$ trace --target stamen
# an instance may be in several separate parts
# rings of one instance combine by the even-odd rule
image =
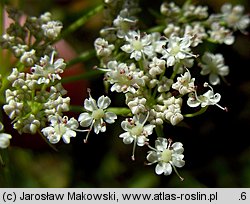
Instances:
[[[144,127],[144,125],[147,121],[149,116],[149,112],[148,110],[147,115],[145,119],[142,124]]]
[[[135,153],[136,145],[137,141],[135,137],[134,141],[132,153],[131,159],[134,161],[135,159]]]
[[[93,120],[88,132],[85,139],[83,140],[85,144],[86,143],[87,143],[88,138],[91,131],[95,122],[95,120]]]
[[[180,176],[180,175],[177,170],[175,166],[171,164],[175,172],[182,182],[183,180],[184,182],[184,178]]]

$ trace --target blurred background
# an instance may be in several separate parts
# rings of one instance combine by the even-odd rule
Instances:
[[[170,176],[157,176],[154,172],[154,166],[145,166],[147,147],[136,148],[136,160],[132,161],[130,157],[133,145],[124,145],[118,135],[123,132],[119,125],[108,125],[107,132],[96,135],[91,133],[88,144],[83,143],[84,134],[78,134],[76,138],[72,139],[69,145],[63,143],[57,144],[58,152],[52,151],[43,140],[33,138],[29,135],[18,135],[18,139],[5,151],[1,152],[6,163],[6,167],[0,169],[0,187],[170,187],[250,187],[250,61],[250,37],[237,32],[235,43],[231,46],[222,45],[217,48],[216,53],[223,53],[225,60],[225,64],[230,66],[230,74],[226,77],[229,84],[222,83],[219,87],[215,87],[215,92],[219,92],[222,96],[221,105],[228,107],[229,111],[225,112],[213,106],[209,107],[207,112],[203,115],[185,120],[185,126],[166,127],[166,137],[171,137],[175,141],[183,142],[186,165],[178,171],[186,179],[182,183],[174,173]],[[102,0],[9,0],[8,3],[19,8],[29,15],[38,16],[47,11],[53,13],[53,18],[62,21],[65,28],[95,6],[102,4]],[[103,26],[101,13],[91,18],[86,24],[65,39],[70,47],[62,51],[70,51],[77,55],[89,49],[93,49],[93,42],[99,35],[99,30]],[[83,105],[83,97],[87,87],[91,87],[93,99],[105,93],[101,75],[89,80],[85,80],[80,87],[72,83],[65,84],[65,88],[74,92],[80,97],[75,98],[74,104]],[[213,1],[196,1],[210,6],[210,11],[219,12],[221,5],[226,2],[244,5],[246,13],[250,13],[250,2],[246,0],[221,0]],[[151,21],[148,8],[158,9],[163,1],[159,0],[151,1],[141,0],[142,10],[146,20]],[[98,64],[98,60],[94,58],[85,63],[77,64],[78,68],[86,72]],[[115,107],[121,104],[122,98],[111,93]],[[174,2],[180,5],[185,1],[179,0]],[[79,96],[79,90],[83,90],[83,95]],[[118,120],[115,124],[119,124]]]

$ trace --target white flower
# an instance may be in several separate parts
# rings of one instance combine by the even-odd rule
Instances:
[[[125,40],[129,43],[124,45],[121,48],[124,52],[132,54],[130,56],[130,58],[135,58],[136,61],[139,61],[140,59],[145,57],[146,54],[148,57],[152,57],[154,54],[153,48],[151,44],[151,35],[143,34],[142,36],[138,30],[138,32],[134,31],[131,31],[125,36]]]
[[[128,8],[123,8],[125,9],[121,10],[119,15],[114,19],[113,24],[115,26],[117,30],[117,34],[116,34],[118,38],[124,38],[127,34],[130,31],[131,27],[135,26],[136,22],[137,22],[135,17],[131,16],[128,10]]]
[[[142,80],[143,72],[138,70],[133,63],[129,66],[128,65],[124,63],[119,63],[118,65],[117,61],[110,61],[107,65],[107,69],[101,69],[107,72],[106,76],[106,80],[110,82],[112,85],[110,90],[113,92],[114,91],[126,93],[127,92],[135,93],[138,88],[145,85],[145,83],[143,79]]]
[[[132,113],[135,114],[142,113],[146,111],[146,107],[145,107],[147,99],[146,101],[146,98],[142,98],[136,97],[135,98],[128,102],[128,105],[131,110]]]
[[[95,48],[97,55],[98,56],[102,57],[106,57],[110,56],[112,52],[115,48],[113,44],[109,44],[108,41],[104,40],[106,39],[101,38],[97,38],[94,43]]]
[[[150,150],[151,148],[152,150],[148,152],[147,159],[150,163],[147,163],[150,165],[156,163],[155,171],[157,175],[162,175],[160,174],[169,175],[172,173],[172,169],[175,169],[174,170],[181,180],[183,180],[183,179],[179,174],[177,171],[176,167],[180,168],[184,166],[185,165],[185,161],[183,160],[184,156],[183,154],[184,150],[182,143],[178,142],[176,142],[172,144],[172,140],[168,140],[164,138],[158,138],[155,142],[155,148],[149,146]]]
[[[224,43],[227,45],[231,45],[233,44],[235,39],[230,30],[225,28],[226,27],[221,26],[218,22],[213,22],[211,26],[211,30],[208,31],[208,32],[210,35],[211,40],[212,40],[216,42],[221,44]]]
[[[110,124],[114,123],[117,118],[116,114],[112,112],[108,112],[104,109],[107,109],[111,102],[110,98],[106,96],[102,96],[98,98],[97,102],[92,98],[90,94],[89,95],[89,99],[85,99],[84,103],[84,107],[88,112],[81,113],[79,116],[78,121],[79,121],[81,126],[84,127],[89,127],[90,125],[90,131],[94,126],[94,132],[98,135],[100,131],[105,133],[106,129],[106,122]],[[89,132],[84,141],[87,142]]]
[[[48,84],[51,82],[55,82],[55,80],[61,80],[61,78],[60,74],[63,73],[64,70],[66,66],[63,59],[61,58],[57,59],[54,63],[54,51],[51,56],[51,57],[46,56],[42,57],[40,61],[40,65],[37,65],[37,64],[31,68],[32,75],[36,78],[38,79],[37,82],[39,84]]]
[[[166,78],[168,77],[163,76],[160,81],[159,81],[157,85],[158,85],[157,91],[160,93],[169,91],[171,87],[172,83],[173,85],[173,80],[171,79]]]
[[[172,88],[179,91],[180,94],[184,95],[193,91],[194,91],[195,84],[194,86],[194,84],[195,78],[191,78],[191,75],[189,71],[187,69],[187,73],[186,71],[183,75],[180,76],[182,77],[177,77],[177,82],[173,84],[172,83]]]
[[[35,54],[36,52],[33,48],[32,50],[24,52],[21,57],[20,59],[20,63],[21,62],[26,66],[33,66],[36,60],[36,56]]]
[[[167,67],[172,66],[176,63],[186,58],[194,57],[194,56],[191,52],[190,45],[191,47],[191,43],[190,36],[187,35],[182,38],[175,36],[171,36],[169,40],[168,45],[166,50],[163,50],[163,54],[162,58],[167,59]]]
[[[21,102],[17,102],[13,100],[11,100],[7,103],[9,104],[4,105],[3,108],[5,112],[9,117],[10,119],[14,119],[14,118],[19,116],[21,115],[24,104]]]
[[[153,129],[155,126],[156,125],[149,124],[145,125],[149,116],[149,112],[146,116],[142,114],[139,114],[132,117],[134,118],[129,118],[122,122],[121,125],[121,127],[127,132],[120,134],[120,136],[119,137],[123,139],[124,144],[131,144],[133,141],[134,143],[132,155],[132,159],[134,160],[134,156],[136,143],[139,146],[144,146],[148,139],[147,137],[153,133]]]
[[[220,79],[219,76],[225,76],[229,74],[229,67],[224,65],[224,59],[222,55],[220,54],[214,54],[207,52],[206,51],[202,57],[202,63],[199,64],[199,65],[202,69],[200,73],[202,75],[208,75],[209,73],[209,81],[212,85],[216,85],[220,83]]]
[[[204,40],[207,36],[206,31],[204,27],[198,23],[197,22],[194,26],[188,25],[186,25],[185,30],[185,35],[189,35],[191,38],[191,45],[192,47],[196,47],[199,44],[203,42],[203,38]]]
[[[249,26],[250,22],[250,20],[249,15],[243,15],[244,9],[244,7],[240,5],[235,5],[237,6],[232,7],[232,5],[228,3],[225,3],[221,8],[223,19],[227,24],[227,26],[232,28],[235,30],[239,29],[239,30],[244,32],[245,29]]]
[[[168,24],[166,28],[165,28],[163,32],[165,36],[169,38],[169,37],[174,36],[178,36],[180,33],[180,27],[175,25],[176,24],[171,23],[169,24]]]
[[[170,104],[164,112],[164,115],[167,120],[169,120],[172,125],[175,125],[182,121],[184,118],[182,114],[181,113],[181,109],[180,105],[176,104],[172,104],[171,106]]]
[[[58,115],[57,115],[50,117],[50,126],[42,129],[41,131],[44,135],[48,139],[50,143],[54,144],[59,142],[62,137],[63,141],[67,144],[70,143],[70,138],[72,137],[76,137],[76,132],[75,132],[79,125],[76,119],[72,118],[69,121],[67,116],[62,117]]]
[[[225,107],[220,106],[218,103],[220,101],[221,97],[222,96],[218,93],[214,94],[213,88],[207,83],[204,83],[204,87],[208,87],[211,89],[207,91],[207,92],[202,95],[197,96],[196,90],[195,92],[190,94],[188,99],[187,102],[188,106],[193,107],[198,107],[200,104],[202,108],[211,105],[215,105],[224,110],[227,111],[227,108]]]
[[[165,70],[165,60],[158,59],[157,57],[154,57],[152,61],[152,62],[149,63],[149,73],[153,78],[157,77],[155,76],[158,75],[162,74]]]
[[[9,134],[5,133],[0,133],[0,148],[3,149],[8,147],[10,143],[10,139],[13,137]],[[0,131],[2,131],[4,126],[3,125],[0,121]]]
[[[63,26],[62,27],[62,23],[58,21],[50,21],[45,24],[43,24],[41,28],[42,28],[44,35],[50,39],[51,40],[55,40],[59,35]]]

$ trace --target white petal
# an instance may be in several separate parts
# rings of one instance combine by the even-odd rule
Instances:
[[[155,146],[157,150],[161,151],[165,151],[163,150],[167,149],[168,145],[168,140],[165,138],[159,137],[155,142]]]
[[[146,141],[149,141],[149,139],[144,136],[140,136],[138,137],[137,138],[137,145],[140,146],[144,146]]]
[[[172,168],[171,164],[167,163],[163,163],[165,164],[164,167],[165,167],[164,170],[164,175],[170,175],[172,172]]]
[[[149,151],[148,153],[149,153],[146,158],[147,158],[147,159],[150,163],[154,163],[158,161],[159,156],[158,156],[157,152],[153,151]]]
[[[121,138],[129,137],[130,135],[130,133],[129,132],[125,132],[121,134],[118,136]]]
[[[103,128],[102,123],[103,122],[100,118],[100,120],[96,120],[94,123],[94,132],[97,134],[99,134],[100,131],[102,131],[102,126]]]
[[[134,51],[133,47],[129,44],[125,45],[124,44],[121,48],[124,52],[128,53],[132,53]]]
[[[101,109],[105,109],[110,105],[111,101],[109,98],[109,97],[106,96],[105,98],[102,94],[101,98],[100,96],[97,102],[98,107]]]
[[[78,121],[79,121],[81,126],[83,127],[87,127],[90,126],[93,120],[93,119],[89,113],[81,113],[79,116]]]
[[[191,97],[189,97],[187,101],[187,105],[190,107],[197,107],[201,104],[200,103],[199,101],[194,99]]]
[[[178,142],[174,142],[176,143],[173,143],[172,147],[175,153],[180,154],[182,154],[184,150],[182,143]]]
[[[149,125],[144,126],[144,131],[146,131],[147,135],[151,135],[153,132],[154,127],[155,129],[155,125],[147,124]]]
[[[167,64],[168,68],[169,66],[173,66],[175,63],[175,57],[171,56],[169,56],[167,60]]]
[[[55,144],[59,142],[61,137],[59,134],[53,134],[55,135],[50,135],[48,138],[50,142],[50,143]]]
[[[134,140],[135,139],[131,136],[129,137],[127,137],[123,138],[124,145],[125,144],[131,144]]]
[[[183,167],[185,165],[185,161],[180,158],[177,158],[173,157],[172,160],[173,165],[179,168]]]
[[[92,112],[92,111],[97,109],[96,102],[93,98],[88,98],[90,99],[85,99],[84,104],[84,108],[89,111]]]
[[[216,85],[220,83],[220,79],[217,74],[211,73],[210,73],[209,77],[209,81],[212,85]]]
[[[104,120],[108,123],[110,124],[115,122],[115,119],[117,119],[117,115],[115,113],[111,112],[106,112],[104,116]]]

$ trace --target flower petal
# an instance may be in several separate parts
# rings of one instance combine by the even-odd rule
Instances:
[[[106,96],[105,98],[102,94],[102,96],[98,98],[97,104],[100,109],[105,109],[109,106],[111,102],[110,98]]]
[[[152,151],[147,152],[149,153],[146,158],[147,158],[147,159],[150,163],[154,163],[158,161],[159,156],[160,155],[156,153],[158,152]]]
[[[94,110],[98,109],[96,103],[96,101],[92,98],[88,98],[90,99],[85,99],[84,104],[84,108],[89,111],[92,112]]]
[[[115,122],[115,119],[117,119],[117,115],[115,113],[111,112],[106,112],[104,116],[104,120],[108,123],[110,124]]]
[[[87,127],[90,126],[93,120],[93,119],[89,113],[81,113],[79,116],[78,121],[79,121],[81,126],[83,127]]]

